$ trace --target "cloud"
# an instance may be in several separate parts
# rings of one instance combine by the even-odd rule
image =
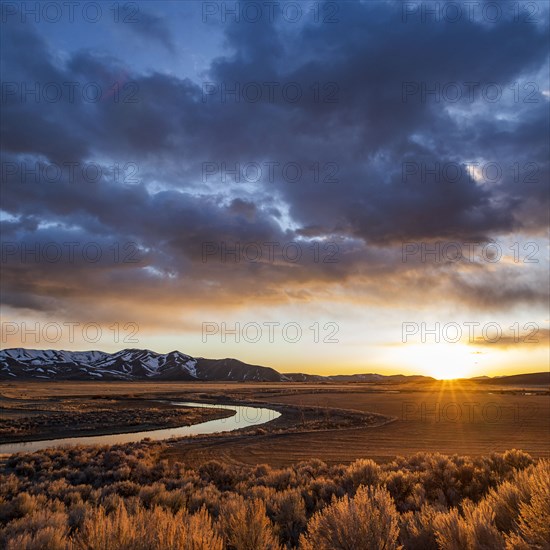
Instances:
[[[143,11],[141,8],[135,16],[133,22],[124,26],[136,33],[140,39],[145,41],[145,43],[150,43],[150,41],[157,41],[172,54],[175,53],[175,47],[172,39],[170,30],[165,17]]]
[[[495,341],[481,337],[477,337],[473,342],[469,342],[470,345],[499,348],[504,349],[532,347],[539,347],[548,348],[550,340],[550,330],[545,328],[540,328],[534,323],[529,323],[523,326],[520,333],[504,335],[497,339],[496,336],[491,336]]]
[[[484,242],[504,234],[541,235],[548,222],[548,160],[547,153],[548,99],[540,92],[549,86],[540,79],[548,62],[544,27],[504,19],[490,26],[464,21],[459,24],[403,24],[397,3],[346,3],[338,24],[305,24],[294,29],[264,19],[255,24],[226,24],[224,55],[213,60],[205,77],[216,92],[205,96],[201,83],[163,72],[130,70],[130,61],[87,48],[69,50],[64,58],[51,48],[45,27],[16,24],[6,27],[2,44],[5,54],[4,80],[16,84],[77,83],[75,101],[22,100],[18,93],[3,97],[2,166],[10,172],[2,180],[2,209],[14,218],[2,223],[4,243],[33,247],[38,243],[97,243],[103,254],[101,261],[20,262],[14,254],[4,263],[3,300],[12,307],[55,312],[99,308],[98,299],[128,305],[140,296],[141,315],[146,316],[152,304],[165,313],[214,301],[222,306],[309,300],[318,288],[360,303],[387,304],[455,300],[479,309],[543,304],[548,294],[538,271],[514,284],[506,281],[510,271],[485,265],[470,270],[401,261],[401,245],[408,241],[473,240]],[[498,83],[505,97],[494,104],[478,95],[475,102],[422,100],[420,92],[403,101],[404,82],[418,87],[471,82]],[[152,41],[177,54],[166,23],[169,14],[143,14],[128,36],[138,49]],[[497,182],[478,181],[465,173],[455,182],[443,168],[473,161],[497,164],[503,171]],[[229,248],[252,243],[262,249],[261,261],[236,261],[223,254],[224,242]],[[112,247],[134,243],[140,259],[136,264],[111,260]],[[514,85],[532,81],[537,81],[532,103],[514,101]],[[259,101],[220,95],[222,88],[263,90]],[[293,242],[300,245],[302,257],[294,262],[284,257],[283,248]],[[81,90],[100,88],[101,100],[88,101]],[[293,87],[303,92],[295,102],[282,94]],[[43,176],[59,168],[62,173],[51,183]],[[257,178],[243,172],[244,167],[263,169]],[[272,259],[265,243],[280,243]],[[39,168],[39,182],[23,170]],[[324,262],[336,251],[337,262]],[[100,178],[89,176],[100,166]],[[205,242],[211,254],[204,262]],[[205,175],[206,162],[213,172]]]

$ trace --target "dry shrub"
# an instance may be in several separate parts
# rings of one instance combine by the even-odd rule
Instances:
[[[349,466],[344,477],[344,482],[347,489],[352,495],[360,485],[376,485],[379,483],[381,467],[370,459],[358,459]]]
[[[388,491],[382,488],[377,488],[361,486],[357,491],[354,498],[345,497],[336,500],[327,508],[315,514],[309,522],[307,535],[300,537],[300,549],[305,550],[378,550],[382,548],[389,550],[398,549],[397,538],[399,533],[398,524],[398,515],[393,501]]]
[[[158,503],[163,507],[175,513],[182,509],[186,509],[187,500],[186,495],[180,490],[166,492],[165,497]]]
[[[535,467],[525,467],[529,461],[523,452],[516,451],[500,456],[494,455],[490,458],[504,472],[508,471],[512,464],[527,468],[520,471],[515,469],[515,476],[511,481],[502,483],[477,504],[465,500],[461,515],[456,508],[436,516],[433,522],[433,526],[439,547],[443,550],[516,549],[550,549],[550,462],[543,460]]]
[[[204,510],[192,515],[180,509],[175,515],[157,506],[150,510],[139,507],[134,514],[129,514],[124,505],[121,503],[111,514],[107,514],[102,506],[92,511],[85,520],[81,530],[75,537],[74,544],[76,548],[85,550],[223,550],[223,543],[220,537],[215,531],[209,514]]]
[[[61,531],[53,527],[48,526],[31,533],[27,532],[18,534],[9,539],[4,550],[65,550],[69,548],[65,531]]]
[[[48,510],[51,512],[65,512],[65,505],[60,501],[56,499],[48,499],[44,494],[34,495],[25,492],[18,495],[10,501],[0,504],[0,522],[6,523],[13,519],[22,518],[26,516],[31,515],[43,510]]]
[[[20,493],[19,485],[20,485],[18,477],[13,474],[7,475],[0,475],[0,495],[7,497],[12,497]]]
[[[254,478],[258,479],[262,477],[268,476],[271,472],[272,471],[270,466],[266,464],[258,464],[252,468],[251,474]]]
[[[280,546],[272,525],[266,514],[265,503],[258,499],[246,500],[241,495],[232,495],[221,507],[219,520],[221,529],[229,550],[280,550]]]
[[[399,543],[412,550],[457,549],[549,549],[550,503],[549,461],[539,461],[536,467],[531,456],[516,450],[484,457],[444,456],[437,453],[421,453],[380,466],[370,460],[359,460],[350,465],[329,465],[313,459],[288,468],[248,467],[212,461],[196,467],[159,460],[164,444],[144,442],[120,446],[55,449],[10,456],[3,464],[0,476],[0,548],[37,550],[122,549],[166,548],[248,550],[294,547],[301,541],[302,548],[396,548],[396,529],[399,524]]]
[[[287,468],[281,470],[273,471],[262,480],[263,483],[268,486],[274,488],[279,491],[289,488],[296,484],[296,473],[292,470]]]
[[[147,508],[160,504],[161,501],[166,498],[166,490],[164,484],[160,483],[154,483],[154,484],[142,487],[139,492],[139,497],[143,503]]]
[[[86,503],[81,503],[71,507],[68,511],[68,525],[71,530],[80,530],[84,522],[92,509],[90,505]]]
[[[8,526],[2,530],[1,547],[11,550],[60,550],[67,547],[68,522],[67,514],[63,511],[55,510],[51,510],[47,508],[35,510],[25,516],[10,522]]]
[[[495,514],[489,504],[484,500],[476,505],[470,501],[466,502],[463,507],[464,521],[467,527],[469,547],[473,550],[481,550],[486,549],[497,550],[505,547],[503,535],[499,531],[495,523]]]
[[[195,488],[192,486],[188,488],[187,507],[191,512],[197,511],[204,507],[209,511],[209,513],[215,516],[219,515],[219,510],[221,498],[221,493],[214,485],[208,485],[207,487]]]
[[[529,499],[521,503],[519,509],[518,530],[507,538],[507,549],[550,549],[550,461],[543,460],[529,473],[528,482],[530,492]]]
[[[506,548],[504,538],[494,523],[495,514],[486,500],[476,504],[468,501],[463,504],[463,515],[459,514],[458,509],[453,509],[449,512],[434,517],[434,529],[437,542],[442,550],[497,550]]]
[[[258,485],[249,487],[243,483],[237,487],[237,492],[246,498],[259,499],[267,503],[268,507],[268,516],[270,512],[269,502],[273,500],[277,492],[274,488],[262,485]]]
[[[231,468],[231,467],[218,461],[212,460],[203,464],[199,467],[198,471],[202,479],[215,485],[219,490],[230,490],[234,487],[236,480],[235,472]]]
[[[140,486],[136,483],[127,480],[125,481],[121,481],[113,484],[112,486],[113,490],[121,496],[126,497],[138,495],[140,491]]]
[[[409,472],[400,470],[386,473],[384,481],[384,484],[395,502],[398,511],[407,511],[416,507],[419,500],[417,493],[417,484],[416,482],[417,476]]]
[[[413,512],[407,512],[401,515],[401,521],[400,540],[408,550],[438,550],[438,547],[434,531],[434,521],[439,512],[435,507],[428,505],[424,505],[419,511]]]
[[[332,502],[334,497],[340,498],[345,495],[345,491],[341,485],[332,479],[323,477],[319,477],[309,482],[307,486],[307,490],[303,491],[303,495],[307,512],[312,513],[320,510]]]
[[[522,472],[522,475],[512,482],[506,481],[496,488],[491,490],[486,498],[487,502],[495,513],[495,524],[500,531],[507,533],[515,529],[521,503],[527,500],[529,492],[525,481],[527,476]]]
[[[302,461],[298,463],[294,469],[296,473],[296,475],[302,479],[312,478],[313,479],[326,475],[328,472],[328,467],[326,463],[318,459],[309,459],[311,460]]]
[[[267,499],[267,503],[268,515],[272,520],[275,526],[275,531],[284,544],[289,543],[293,546],[297,545],[300,536],[307,524],[305,507],[301,492],[297,489],[289,489],[281,492],[276,492]]]
[[[534,462],[531,456],[523,451],[515,449],[504,451],[502,456],[504,461],[509,467],[509,468],[521,470],[531,466]]]
[[[463,519],[456,508],[452,508],[448,513],[443,513],[434,518],[433,526],[438,546],[441,550],[465,550],[469,549],[468,542],[467,530],[465,529]]]
[[[0,503],[0,522],[4,522],[30,514],[34,510],[36,510],[36,497],[31,496],[28,492],[23,492],[16,496],[11,501],[7,501]]]

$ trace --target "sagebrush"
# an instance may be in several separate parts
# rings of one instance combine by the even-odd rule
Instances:
[[[318,460],[311,460],[277,470],[266,465],[247,467],[211,461],[196,466],[161,459],[165,444],[146,441],[136,444],[107,447],[77,447],[14,455],[5,460],[0,477],[0,547],[16,550],[132,549],[205,550],[245,550],[298,548],[304,550],[444,549],[449,550],[550,548],[550,461],[534,461],[528,454],[517,450],[475,458],[422,453],[380,465],[366,458],[347,465],[328,465]]]

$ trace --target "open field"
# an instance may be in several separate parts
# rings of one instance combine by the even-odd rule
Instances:
[[[386,461],[396,456],[420,452],[439,452],[449,454],[485,455],[494,451],[500,452],[514,448],[523,449],[537,457],[550,457],[550,398],[549,394],[499,393],[492,391],[458,390],[449,388],[440,391],[402,390],[398,393],[354,388],[335,387],[330,389],[324,388],[316,393],[306,389],[287,395],[258,396],[260,401],[302,405],[318,405],[373,412],[394,417],[394,421],[375,428],[341,429],[336,432],[324,432],[235,439],[225,442],[177,444],[168,452],[169,456],[194,460],[223,456],[225,460],[252,464],[265,462],[274,465],[286,465],[296,461],[317,458],[330,463],[348,462],[365,456],[380,461]]]
[[[12,382],[0,384],[0,393],[9,407],[3,412],[13,415],[18,403],[27,403],[26,408],[34,409],[79,403],[86,407],[99,402],[144,404],[148,399],[169,397],[214,402],[243,401],[281,406],[282,417],[272,423],[272,428],[259,432],[212,437],[203,437],[171,443],[165,451],[165,458],[194,462],[218,458],[234,463],[285,465],[301,460],[316,458],[332,463],[348,462],[367,456],[383,463],[395,457],[422,451],[465,454],[480,456],[517,447],[536,457],[550,457],[550,394],[546,388],[506,388],[479,386],[473,383],[442,382],[426,385],[335,384],[225,383],[55,382],[47,383]],[[337,415],[335,409],[378,414],[392,421],[376,421],[361,425]],[[309,408],[307,423],[298,411],[301,406]],[[90,398],[99,395],[111,398],[99,400]]]
[[[39,418],[46,422],[61,414],[56,433],[71,430],[70,416],[78,424],[82,414],[97,420],[87,427],[99,433],[110,414],[112,430],[133,428],[123,422],[115,429],[116,420],[132,406],[138,423],[154,410],[173,419],[169,399],[269,407],[282,414],[270,422],[238,431],[180,439],[98,446],[79,446],[2,456],[0,463],[0,546],[9,550],[63,550],[120,548],[126,550],[221,550],[379,548],[415,550],[545,548],[550,537],[548,499],[550,488],[549,447],[550,395],[547,388],[499,388],[447,382],[428,385],[319,384],[119,383],[11,383],[0,385],[1,412],[5,424],[28,426]],[[184,414],[197,414],[195,407]]]

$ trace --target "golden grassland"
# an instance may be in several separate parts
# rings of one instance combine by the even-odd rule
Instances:
[[[152,414],[173,416],[172,398],[223,404],[231,402],[273,407],[283,414],[268,424],[232,433],[158,442],[149,441],[113,446],[79,446],[6,456],[0,462],[0,547],[10,550],[278,550],[389,549],[448,550],[489,548],[506,550],[550,547],[550,475],[549,448],[550,396],[547,388],[513,388],[454,382],[422,384],[293,384],[10,382],[0,384],[0,419],[13,424],[62,415],[55,435],[64,435],[87,414],[93,419],[87,428],[97,432],[106,414],[124,419],[128,409],[144,422]],[[116,429],[126,431],[133,426],[122,421]]]
[[[196,461],[220,458],[233,463],[287,465],[297,461],[317,458],[330,463],[349,462],[358,458],[369,457],[381,462],[390,460],[397,456],[420,452],[458,453],[479,456],[514,448],[520,448],[535,457],[550,457],[550,391],[542,387],[528,389],[478,385],[474,383],[448,381],[419,384],[373,384],[243,383],[51,382],[0,382],[0,393],[5,412],[20,407],[33,408],[80,407],[87,411],[111,401],[109,406],[121,408],[151,406],[150,399],[173,398],[214,402],[243,401],[264,405],[279,404],[283,413],[281,418],[255,432],[174,442],[165,452],[170,461],[185,458]],[[371,416],[369,421],[358,420],[352,414],[338,415],[337,410],[346,410]],[[304,418],[295,407],[310,408],[306,421],[311,429],[303,429]],[[101,395],[103,399],[90,399]]]

